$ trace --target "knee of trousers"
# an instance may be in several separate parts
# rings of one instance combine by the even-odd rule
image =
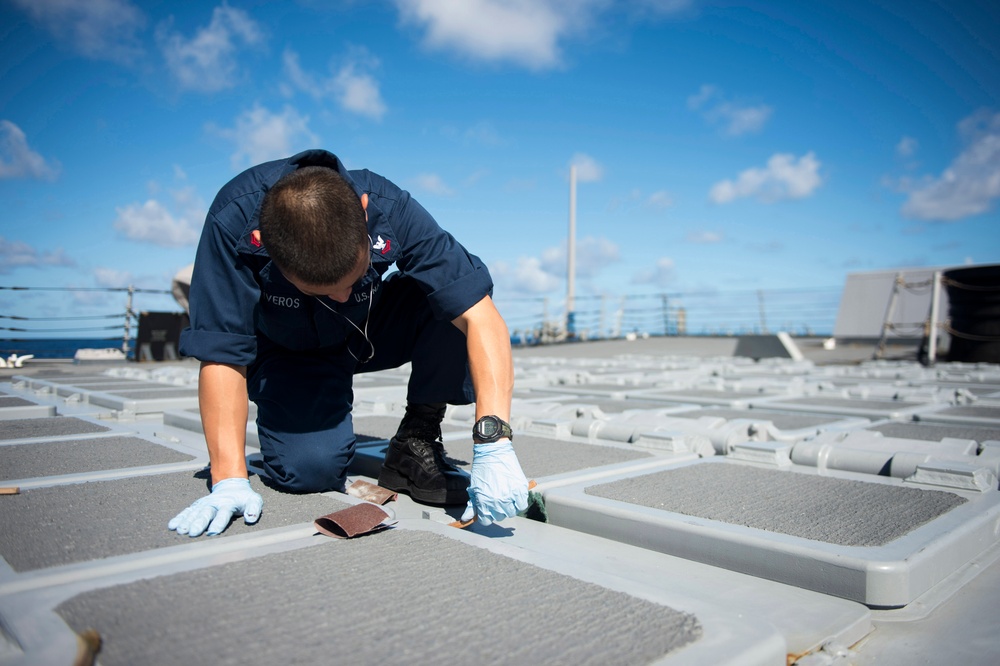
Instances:
[[[321,433],[311,433],[313,437],[295,436],[291,441],[283,440],[270,442],[266,446],[262,438],[261,447],[264,468],[272,482],[281,490],[292,493],[308,493],[344,490],[348,468],[353,460],[356,440],[352,437],[348,445],[332,447],[329,438],[324,438]],[[321,441],[300,441],[304,439]]]

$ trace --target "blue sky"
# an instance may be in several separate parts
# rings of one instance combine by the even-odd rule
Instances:
[[[320,2],[139,2],[131,0],[0,0],[0,285],[169,288],[170,276],[191,261],[206,209],[223,183],[254,163],[321,146],[339,155],[350,168],[370,168],[412,192],[439,221],[492,268],[498,304],[547,295],[557,310],[564,300],[569,166],[577,164],[577,295],[840,287],[850,271],[1000,262],[1000,5],[987,1],[702,2],[695,0],[420,0]],[[54,303],[0,291],[0,312],[46,314]],[[82,291],[59,314],[98,312],[122,297]],[[141,309],[176,309],[171,299],[145,296]]]

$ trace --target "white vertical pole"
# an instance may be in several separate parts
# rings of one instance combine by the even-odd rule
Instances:
[[[940,293],[941,271],[935,271],[933,277],[933,283],[931,297],[930,328],[928,332],[928,364],[933,365],[936,361],[936,355],[938,331],[938,321],[940,302]]]
[[[570,165],[570,187],[569,220],[567,266],[566,328],[567,334],[571,336],[574,332],[574,299],[575,277],[575,262],[576,206],[576,165]]]
[[[131,318],[133,314],[133,297],[135,289],[133,285],[129,285],[127,291],[127,300],[125,318],[124,332],[122,346],[122,352],[127,356],[129,352],[131,334],[130,334]],[[133,360],[139,360],[137,357]]]
[[[623,295],[620,300],[620,304],[615,317],[615,327],[613,335],[614,338],[620,338],[622,335],[622,325],[624,314],[626,299],[628,297]]]

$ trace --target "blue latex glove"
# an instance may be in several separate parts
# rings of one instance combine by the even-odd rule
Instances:
[[[182,534],[187,534],[194,538],[205,532],[210,536],[219,534],[228,526],[233,516],[243,514],[246,524],[253,524],[259,519],[263,505],[263,497],[251,488],[248,480],[241,478],[229,478],[214,484],[210,494],[197,500],[168,522],[168,528]]]
[[[469,502],[461,520],[465,522],[476,516],[483,525],[488,525],[526,510],[528,505],[528,482],[521,468],[510,440],[505,438],[492,443],[480,443],[474,444],[470,486],[468,490]]]

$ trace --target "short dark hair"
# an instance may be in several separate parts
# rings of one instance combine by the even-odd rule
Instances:
[[[301,168],[282,177],[265,195],[260,214],[259,227],[262,242],[272,260],[282,272],[308,284],[325,285],[336,283],[357,268],[361,251],[370,244],[365,211],[358,196],[350,185],[334,170],[326,167],[311,166]]]

